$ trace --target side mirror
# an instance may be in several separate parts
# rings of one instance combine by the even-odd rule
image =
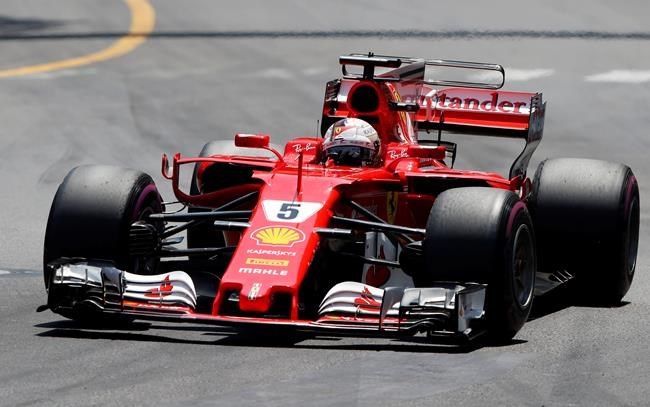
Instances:
[[[444,146],[427,147],[420,145],[410,145],[407,150],[409,157],[422,158],[426,158],[438,160],[442,160],[446,158],[446,150]]]
[[[270,136],[265,134],[249,134],[237,133],[235,136],[235,145],[238,147],[255,148],[268,149],[270,141]]]

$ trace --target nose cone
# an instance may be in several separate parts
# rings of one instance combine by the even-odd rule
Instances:
[[[314,228],[327,226],[332,213],[331,208],[338,198],[338,193],[333,187],[342,181],[332,177],[305,176],[305,185],[310,185],[296,196],[296,174],[287,169],[287,173],[277,173],[266,179],[266,184],[261,190],[260,199],[249,221],[250,227],[243,232],[226,272],[222,277],[217,296],[213,304],[213,314],[219,315],[222,303],[229,300],[233,292],[239,294],[238,310],[229,307],[223,308],[229,315],[238,316],[240,312],[247,316],[254,314],[261,316],[268,314],[270,309],[275,310],[275,302],[290,307],[290,318],[298,319],[298,295],[303,281],[311,264],[320,239]]]
[[[248,312],[267,313],[272,303],[271,298],[272,294],[270,285],[261,283],[252,283],[242,288],[239,298],[239,306],[241,311]]]

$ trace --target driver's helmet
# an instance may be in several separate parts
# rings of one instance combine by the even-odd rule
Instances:
[[[380,140],[377,132],[370,124],[363,120],[355,118],[346,118],[336,122],[330,126],[324,136],[323,151],[325,160],[333,160],[338,165],[359,167],[376,165],[380,156]]]

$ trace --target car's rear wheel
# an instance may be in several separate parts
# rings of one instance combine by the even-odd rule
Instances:
[[[620,302],[629,289],[634,276],[638,246],[640,204],[637,180],[629,167],[620,164],[588,159],[576,159],[562,158],[546,160],[539,165],[534,178],[531,199],[531,211],[538,236],[538,243],[541,265],[545,271],[567,270],[576,276],[571,293],[577,300],[600,305],[614,305]]]
[[[480,187],[450,189],[441,193],[433,204],[427,224],[423,247],[425,255],[425,272],[418,276],[415,281],[418,286],[426,286],[443,281],[463,283],[471,282],[487,284],[486,307],[487,334],[492,340],[501,341],[511,339],[522,327],[529,315],[533,300],[536,266],[535,236],[531,220],[525,205],[514,193],[505,190]]]
[[[145,218],[149,214],[162,212],[162,202],[158,191],[150,176],[135,170],[98,165],[77,167],[70,171],[58,189],[51,207],[46,230],[44,246],[44,277],[46,289],[51,290],[52,269],[47,265],[61,258],[77,258],[109,262],[119,269],[141,273],[155,273],[158,262],[157,258],[131,255],[129,249],[129,232],[132,223]],[[72,313],[66,316],[76,319],[84,319],[79,315]],[[161,223],[155,227],[162,228]]]

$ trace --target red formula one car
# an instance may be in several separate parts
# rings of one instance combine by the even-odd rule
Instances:
[[[422,334],[468,339],[484,333],[498,341],[513,338],[528,317],[534,297],[570,281],[575,296],[599,305],[619,302],[632,282],[637,252],[640,202],[637,182],[629,166],[586,159],[554,159],[541,162],[532,181],[526,173],[530,158],[542,138],[545,109],[541,94],[501,91],[506,74],[500,65],[412,58],[354,54],[340,57],[344,77],[327,83],[322,114],[322,137],[289,140],[282,153],[269,146],[269,135],[237,134],[233,143],[250,154],[221,154],[222,142],[207,143],[199,157],[163,156],[162,171],[186,211],[164,211],[172,205],[163,202],[151,177],[139,171],[103,166],[85,166],[72,169],[58,189],[51,208],[45,237],[44,276],[48,294],[47,309],[79,321],[144,319],[272,329],[276,327],[359,336],[403,336]],[[518,138],[526,142],[522,152],[514,161],[507,178],[493,173],[453,169],[457,145],[441,138],[450,133]],[[425,79],[430,68],[498,75],[495,83]],[[181,188],[181,168],[194,170],[189,188]],[[417,136],[434,135],[426,141]]]

